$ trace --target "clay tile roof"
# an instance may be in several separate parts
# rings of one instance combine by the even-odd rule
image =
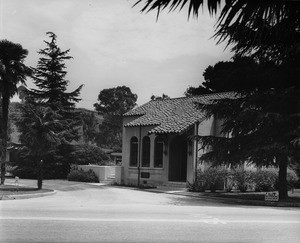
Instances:
[[[187,97],[157,100],[153,100],[128,112],[123,115],[126,116],[140,116],[125,125],[125,127],[146,126],[156,126],[148,133],[181,133],[187,129],[196,122],[204,120],[204,114],[197,109],[196,108],[195,103],[207,104],[208,103],[215,99],[228,98],[234,97],[234,93],[230,92],[224,93],[218,93],[206,95]]]

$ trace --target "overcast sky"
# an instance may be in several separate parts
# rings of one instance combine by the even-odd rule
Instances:
[[[70,49],[70,55],[74,57],[66,63],[68,73],[67,78],[70,82],[68,90],[73,90],[81,84],[85,84],[81,93],[82,101],[76,106],[92,109],[100,91],[104,89],[125,85],[131,88],[132,92],[138,95],[138,105],[146,103],[152,95],[160,95],[164,93],[172,97],[181,97],[189,86],[198,86],[204,80],[202,75],[207,65],[213,65],[219,61],[229,60],[232,55],[229,50],[224,50],[225,45],[216,45],[216,40],[211,38],[214,32],[215,17],[210,17],[205,8],[198,19],[192,18],[188,20],[186,11],[168,13],[164,11],[156,22],[156,12],[146,13],[140,13],[141,5],[132,8],[133,4],[138,0],[0,0],[0,33],[1,39],[6,39],[19,44],[29,51],[26,64],[35,68],[39,57],[37,51],[46,47],[42,40],[49,40],[46,35],[46,31],[53,31],[57,36],[57,44],[63,50]],[[28,87],[34,87],[31,80],[27,80]]]

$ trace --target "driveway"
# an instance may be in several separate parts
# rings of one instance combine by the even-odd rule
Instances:
[[[45,180],[44,188],[54,189],[58,192],[52,196],[37,198],[8,201],[0,201],[1,216],[0,214],[0,242],[299,242],[300,212],[299,208],[278,208],[228,205],[220,202],[189,197],[149,192],[132,188],[103,186],[58,180]],[[36,181],[24,180],[19,183],[28,186],[36,186]]]

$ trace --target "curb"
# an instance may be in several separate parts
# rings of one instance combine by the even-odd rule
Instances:
[[[229,203],[233,204],[237,204],[253,206],[261,206],[280,207],[300,207],[300,203],[284,202],[274,202],[266,201],[250,200],[238,199],[230,198],[226,198],[210,196],[205,196],[194,193],[189,193],[178,191],[163,191],[152,189],[147,189],[144,191],[147,191],[157,193],[163,193],[173,195],[177,195],[189,197],[199,198],[207,200],[211,200],[216,201]]]
[[[24,199],[35,198],[49,196],[53,195],[57,193],[58,192],[54,190],[50,192],[38,193],[27,194],[11,195],[4,195],[0,197],[0,200],[13,200]]]

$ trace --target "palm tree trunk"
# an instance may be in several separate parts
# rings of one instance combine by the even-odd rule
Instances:
[[[279,199],[280,201],[285,200],[288,198],[288,194],[287,177],[287,172],[288,158],[283,156],[278,159],[280,159],[279,164]]]
[[[3,185],[5,181],[6,166],[6,162],[7,158],[6,159],[7,151],[8,133],[8,118],[9,100],[9,95],[8,93],[4,93],[2,99],[2,108],[3,126],[3,130],[2,134],[3,138],[2,139],[1,158],[1,185]]]

